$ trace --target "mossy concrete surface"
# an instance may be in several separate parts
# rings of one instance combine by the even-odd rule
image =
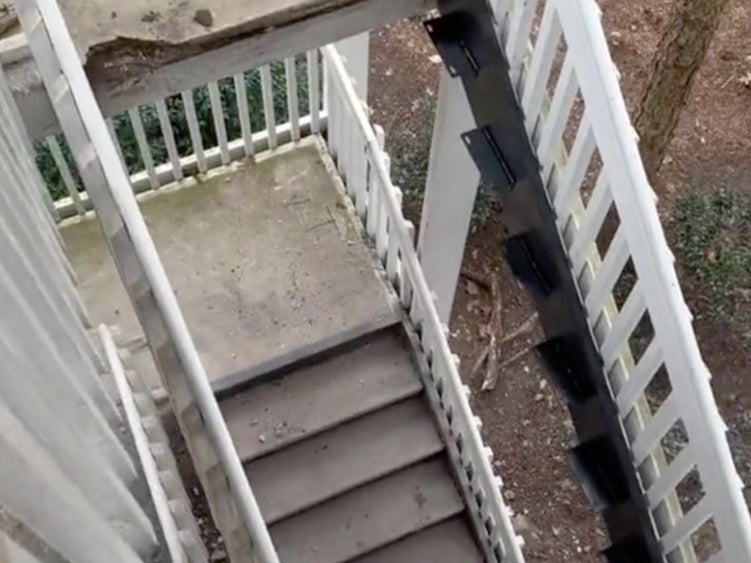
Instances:
[[[141,208],[210,379],[217,380],[289,354],[371,322],[393,316],[388,293],[352,215],[343,201],[315,146],[308,145],[257,163],[245,163],[237,171],[186,187],[154,195],[141,203]],[[87,219],[62,228],[67,251],[79,279],[79,286],[93,320],[119,326],[122,340],[138,337],[141,331],[94,220]],[[147,350],[142,349],[133,356],[133,365],[155,386],[159,381]]]

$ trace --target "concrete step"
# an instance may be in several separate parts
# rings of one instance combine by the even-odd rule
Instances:
[[[406,537],[432,525],[455,516],[464,510],[463,502],[454,485],[447,463],[441,454],[431,459],[411,466],[277,523],[269,528],[282,563],[339,563],[358,557]]]
[[[483,563],[483,557],[474,539],[472,530],[463,515],[459,515],[418,532],[355,560],[351,563]]]
[[[421,391],[422,385],[412,363],[407,343],[397,327],[374,334],[372,339],[353,348],[338,352],[315,364],[299,368],[279,378],[257,386],[251,387],[220,401],[220,406],[239,455],[243,461],[249,461],[373,411],[415,395]]]
[[[252,462],[247,467],[247,473],[266,521],[270,524],[348,491],[434,455],[443,450],[444,445],[434,423],[428,405],[423,397],[417,396],[353,420]]]

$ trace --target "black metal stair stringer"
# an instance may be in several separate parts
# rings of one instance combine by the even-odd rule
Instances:
[[[523,112],[518,104],[508,71],[508,66],[495,29],[492,11],[486,0],[438,0],[440,16],[425,22],[425,26],[452,77],[461,78],[477,127],[461,136],[484,179],[498,190],[506,219],[505,255],[514,273],[531,293],[547,339],[537,350],[553,382],[565,398],[580,442],[571,452],[572,463],[585,491],[606,524],[613,545],[602,553],[612,563],[639,563],[663,561],[651,514],[606,379],[603,367],[556,223],[556,218],[540,176],[540,166],[527,134]]]

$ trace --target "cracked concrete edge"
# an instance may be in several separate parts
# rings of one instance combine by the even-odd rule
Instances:
[[[103,9],[93,10],[89,0],[68,0],[63,8],[91,84],[104,115],[111,116],[133,107],[223,78],[330,43],[402,18],[425,13],[434,7],[435,0],[287,0],[283,3],[236,0],[221,0],[213,13],[214,26],[208,28],[193,21],[191,12],[182,17],[181,24],[163,16],[157,23],[141,22],[144,12],[158,10],[150,0],[134,0],[129,7],[132,22],[127,26],[116,26],[102,16]],[[31,137],[35,139],[58,132],[57,120],[22,37],[14,36],[0,40],[0,60],[4,65]],[[77,31],[87,26],[95,30],[88,34]],[[151,29],[146,33],[135,33],[138,26]],[[265,11],[251,8],[258,4],[267,4]],[[180,26],[191,29],[191,34],[180,33]],[[107,33],[97,32],[95,28],[107,28]],[[190,7],[190,0],[182,3]]]

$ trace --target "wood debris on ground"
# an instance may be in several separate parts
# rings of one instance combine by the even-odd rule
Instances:
[[[505,335],[503,319],[503,300],[500,275],[495,272],[490,278],[467,270],[462,270],[461,274],[467,281],[468,288],[472,284],[476,293],[477,287],[487,290],[489,294],[491,305],[491,316],[487,329],[489,336],[489,341],[475,362],[470,373],[470,381],[485,367],[484,377],[481,386],[481,391],[491,391],[496,387],[499,375],[503,370],[523,357],[531,350],[533,346],[527,346],[507,358],[503,359],[503,346],[532,331],[536,325],[538,314],[534,313],[515,329],[509,333]]]

